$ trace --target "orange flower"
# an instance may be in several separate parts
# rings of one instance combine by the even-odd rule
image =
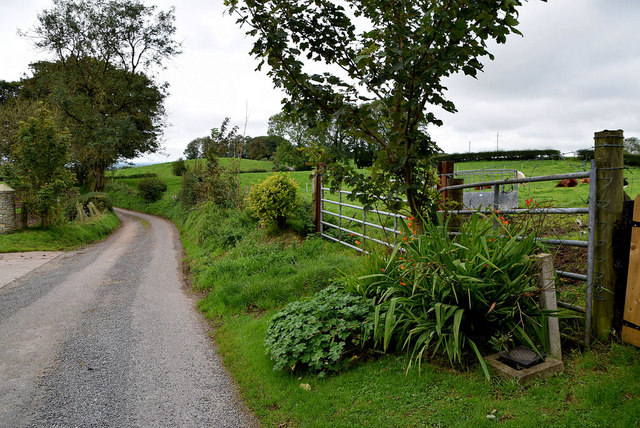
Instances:
[[[352,237],[355,235],[352,233],[349,235]]]
[[[402,282],[399,283],[403,286],[406,286],[406,283]]]
[[[404,265],[401,265],[400,268],[402,270],[405,268]]]
[[[386,270],[383,268],[381,268],[381,271],[383,272]]]
[[[356,240],[355,241],[356,245],[360,245],[360,241]]]

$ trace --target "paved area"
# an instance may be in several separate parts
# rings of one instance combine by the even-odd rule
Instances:
[[[118,210],[123,225],[111,237],[93,246],[62,255],[0,288],[0,427],[152,427],[165,426],[188,427],[237,427],[256,426],[257,422],[239,399],[233,381],[227,374],[208,336],[209,326],[195,308],[196,299],[183,283],[180,265],[182,253],[177,231],[171,223],[153,216]]]
[[[63,254],[62,252],[26,252],[24,253],[0,253],[0,288],[29,273],[39,267]]]

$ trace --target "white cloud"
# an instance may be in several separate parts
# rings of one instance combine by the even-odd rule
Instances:
[[[640,136],[640,47],[637,26],[640,16],[640,0],[552,0],[547,3],[530,0],[521,8],[520,29],[525,37],[511,36],[505,45],[491,46],[496,61],[485,60],[485,71],[475,80],[465,76],[454,76],[447,81],[448,95],[460,111],[456,114],[440,113],[445,126],[430,129],[431,134],[445,151],[468,151],[470,140],[472,150],[494,150],[496,145],[496,132],[500,132],[500,149],[533,148],[554,148],[570,151],[592,145],[594,132],[605,129],[623,129],[627,136]],[[264,71],[255,71],[258,62],[249,55],[252,42],[237,25],[233,16],[225,15],[223,3],[209,0],[151,1],[146,4],[156,4],[161,10],[176,5],[177,39],[183,42],[183,54],[173,60],[159,76],[170,83],[170,95],[166,103],[170,126],[165,133],[167,157],[149,156],[148,160],[166,161],[176,159],[191,139],[208,134],[212,127],[219,127],[226,115],[242,128],[247,106],[249,111],[247,134],[256,136],[266,134],[268,117],[278,112],[283,94],[275,89]],[[45,55],[31,48],[30,42],[16,36],[16,28],[27,29],[35,23],[37,12],[51,5],[46,0],[0,0],[0,79],[14,80],[27,70],[29,63]]]

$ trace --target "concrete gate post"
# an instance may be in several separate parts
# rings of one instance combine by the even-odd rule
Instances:
[[[0,183],[0,233],[11,233],[17,230],[15,202],[15,191],[10,187],[4,184]]]

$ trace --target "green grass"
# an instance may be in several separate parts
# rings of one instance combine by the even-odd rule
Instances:
[[[260,318],[244,315],[227,318],[216,334],[225,365],[239,384],[243,397],[265,426],[347,427],[352,426],[406,427],[423,426],[492,426],[498,421],[506,426],[522,427],[545,426],[635,426],[640,419],[640,351],[629,346],[613,345],[611,350],[568,354],[565,372],[550,379],[534,381],[525,387],[511,381],[496,379],[486,382],[476,367],[469,371],[455,371],[444,365],[426,364],[420,374],[414,370],[405,375],[405,356],[390,355],[369,361],[355,363],[353,367],[338,375],[322,379],[312,375],[294,375],[290,373],[272,371],[273,364],[265,354],[262,345],[270,313]],[[495,408],[496,422],[486,418]],[[301,388],[300,384],[310,384],[311,392]]]
[[[312,375],[272,371],[273,363],[265,353],[263,342],[269,319],[285,303],[310,294],[327,284],[340,271],[360,262],[354,252],[332,243],[313,238],[302,241],[290,233],[275,235],[259,229],[247,213],[230,211],[221,213],[209,206],[190,211],[170,198],[148,205],[124,186],[113,186],[110,195],[115,205],[163,215],[173,220],[179,228],[184,248],[193,273],[194,288],[206,294],[198,305],[217,326],[215,337],[226,366],[238,384],[242,397],[265,426],[381,426],[490,426],[498,422],[505,426],[635,426],[640,421],[640,349],[617,344],[583,353],[565,349],[566,372],[549,379],[534,381],[526,387],[498,379],[486,383],[479,368],[473,365],[467,370],[452,370],[446,361],[435,361],[424,364],[421,375],[414,370],[405,375],[406,358],[403,354],[382,356],[360,355],[350,367],[338,375],[322,379]],[[560,162],[545,161],[536,163],[519,163],[515,166],[492,163],[484,168],[506,167],[519,169],[529,175],[574,172]],[[546,189],[561,206],[579,204],[579,189]],[[243,174],[244,183],[258,182],[268,174]],[[300,182],[308,179],[309,172],[291,174]],[[543,199],[545,194],[531,187],[532,197]],[[311,392],[301,388],[300,384],[310,384]],[[464,169],[475,169],[476,165],[463,164]],[[495,421],[486,417],[495,410]],[[556,194],[558,190],[578,190]]]
[[[119,220],[115,214],[111,213],[106,215],[80,223],[66,223],[59,225],[54,225],[44,229],[32,227],[9,234],[0,235],[0,253],[34,251],[59,251],[72,249],[103,239],[119,226]]]

